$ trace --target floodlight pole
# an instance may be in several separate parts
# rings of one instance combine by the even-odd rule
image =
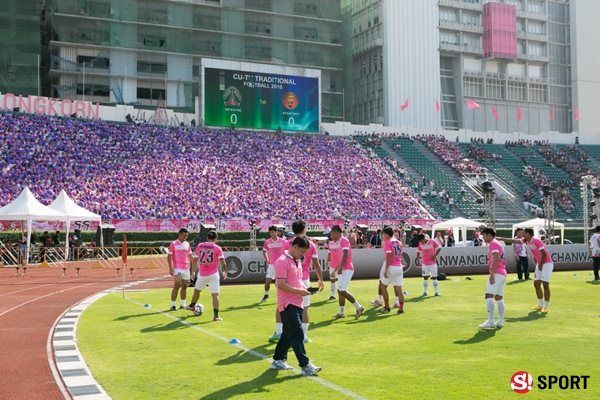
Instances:
[[[484,219],[485,226],[495,228],[496,219],[494,191],[484,191],[484,213],[485,211]]]
[[[256,243],[257,239],[257,231],[255,226],[251,226],[250,229],[250,245],[251,251],[256,251],[256,247],[257,247]]]
[[[555,218],[554,197],[552,193],[547,193],[549,194],[544,194],[544,226],[546,231],[545,244],[551,244],[554,238],[555,222]]]

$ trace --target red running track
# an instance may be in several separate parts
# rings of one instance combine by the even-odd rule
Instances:
[[[0,268],[0,398],[4,400],[52,400],[65,398],[49,364],[47,345],[49,333],[58,317],[80,301],[96,293],[122,284],[122,279],[115,276],[115,270],[107,269],[83,269],[79,278],[61,277],[63,269],[27,269],[27,277],[14,277],[15,268]],[[167,275],[166,269],[134,270],[134,278],[127,277],[126,283]],[[171,287],[172,283],[170,277],[134,286],[135,289],[150,288]],[[74,276],[73,270],[67,272]]]

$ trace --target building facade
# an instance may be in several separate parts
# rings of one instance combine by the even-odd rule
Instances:
[[[591,0],[440,0],[404,1],[375,0],[346,0],[347,11],[342,13],[346,24],[351,24],[350,37],[345,40],[352,50],[352,81],[346,79],[354,94],[348,98],[352,122],[359,124],[380,123],[392,126],[412,126],[418,128],[470,129],[480,131],[520,132],[533,134],[549,131],[570,132],[579,128],[579,120],[573,120],[575,114],[571,67],[580,63],[571,59],[573,45],[571,40],[575,17],[581,22],[576,28],[584,38],[594,26],[593,22],[584,23],[590,7],[595,9],[600,6]],[[477,103],[481,109],[466,107],[466,99]],[[579,43],[580,48],[594,48],[587,38],[587,43]],[[571,14],[572,3],[578,4],[578,14]],[[582,90],[589,98],[594,90]],[[586,76],[597,75],[588,69]]]
[[[48,96],[106,103],[133,104],[155,108],[160,97],[168,108],[192,111],[194,107],[195,98],[200,96],[200,67],[202,58],[242,61],[272,65],[274,73],[278,66],[285,67],[317,69],[321,71],[321,108],[323,122],[334,122],[343,119],[343,97],[342,28],[340,0],[122,0],[46,0],[49,11],[48,17],[52,38],[48,45],[51,63],[47,80]]]

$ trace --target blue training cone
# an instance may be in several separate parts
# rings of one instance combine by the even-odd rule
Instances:
[[[580,276],[578,274],[574,274],[575,277]]]
[[[148,304],[144,304],[145,309],[146,308],[150,308],[151,306],[151,305],[147,303]]]
[[[241,344],[241,341],[237,340],[239,339],[234,338],[228,342],[230,343],[228,344]]]
[[[409,293],[405,291],[403,293],[404,295],[408,295]]]

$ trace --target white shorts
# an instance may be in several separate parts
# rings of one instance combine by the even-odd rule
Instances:
[[[338,291],[346,291],[349,289],[349,285],[351,280],[354,273],[354,270],[343,270],[341,275],[338,275]]]
[[[554,268],[553,262],[548,262],[550,263],[543,264],[541,272],[537,267],[537,265],[535,268],[534,279],[536,281],[542,280],[540,281],[548,282],[550,281],[551,275],[553,271],[553,266]]]
[[[181,279],[189,281],[190,279],[190,273],[189,269],[174,269],[174,276],[181,275]]]
[[[430,276],[434,278],[436,278],[438,274],[438,268],[437,264],[435,264],[427,266],[422,264],[422,275],[423,277]]]
[[[267,268],[266,278],[270,279],[274,279],[275,275],[275,273],[274,264],[268,264],[268,270]]]
[[[394,286],[399,286],[399,287],[403,286],[403,266],[390,266],[388,269],[388,278],[384,278],[382,273],[382,278],[381,280],[382,284],[387,285],[391,284]]]
[[[331,278],[332,273],[336,270],[333,268],[329,268],[329,274]],[[337,277],[334,279],[338,279],[340,277]]]
[[[303,296],[303,306],[305,307],[309,307],[310,305],[310,301],[311,295],[306,295],[308,296]],[[308,280],[302,280],[303,283],[307,288],[311,286],[310,279],[306,279]]]
[[[198,276],[195,285],[195,289],[200,291],[204,289],[208,283],[211,293],[220,293],[220,285],[219,272],[206,276]]]
[[[486,294],[498,295],[499,296],[504,296],[504,292],[506,281],[506,276],[499,274],[494,274],[494,278],[495,282],[494,285],[490,284],[489,277],[489,275],[486,284]]]
[[[379,280],[382,282],[383,282],[384,276],[384,274],[386,262],[384,261],[380,270]]]

